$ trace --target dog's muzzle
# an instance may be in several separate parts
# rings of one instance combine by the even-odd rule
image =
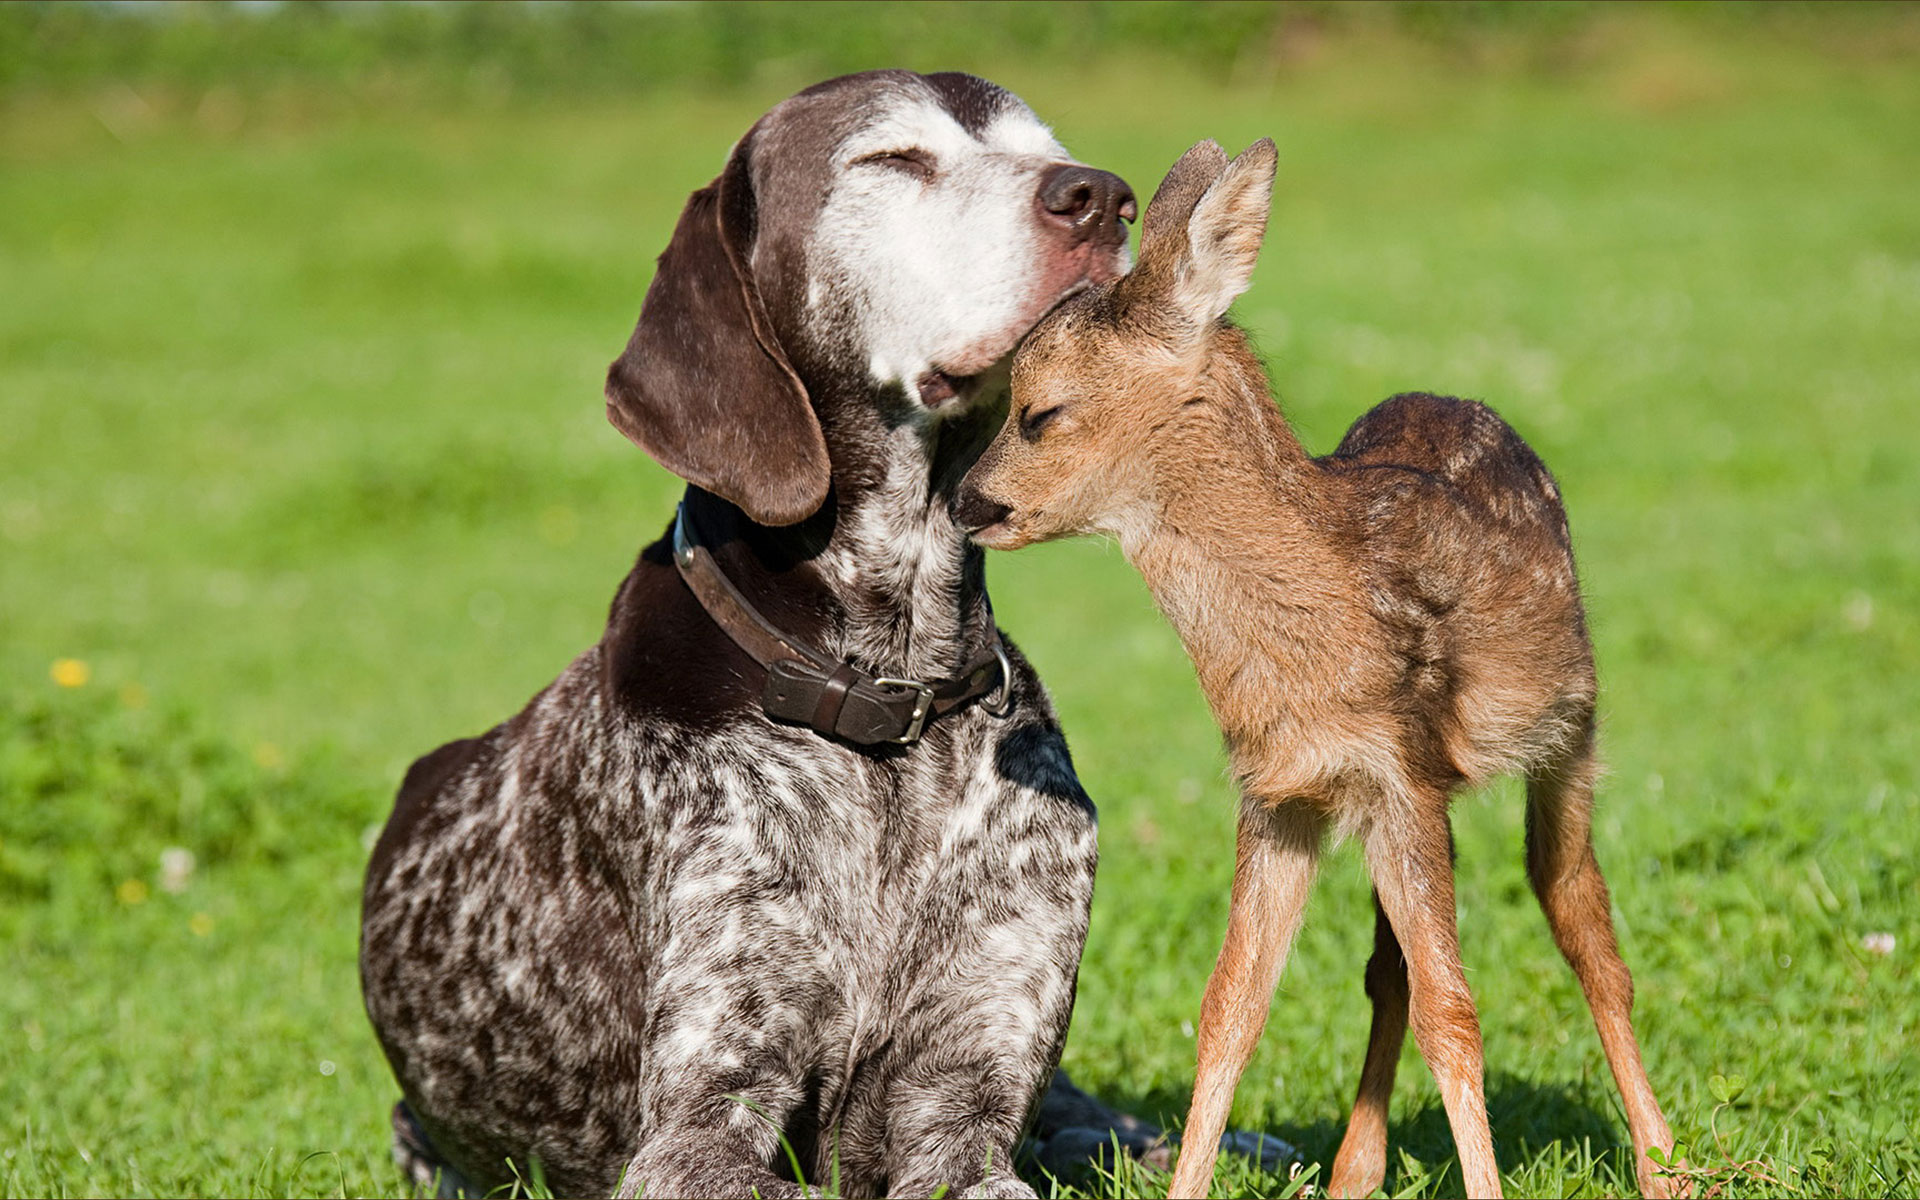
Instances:
[[[1092,242],[1102,245],[1122,245],[1128,240],[1123,222],[1132,221],[1138,212],[1132,189],[1117,175],[1079,164],[1063,164],[1049,170],[1041,179],[1038,196],[1042,208],[1050,220],[1067,232],[1070,244]]]

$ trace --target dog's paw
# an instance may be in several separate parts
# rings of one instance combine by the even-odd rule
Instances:
[[[456,1200],[460,1197],[479,1194],[460,1174],[442,1160],[410,1107],[404,1099],[394,1106],[390,1119],[394,1139],[393,1160],[412,1185],[415,1195],[443,1200]]]
[[[1262,1170],[1271,1173],[1281,1172],[1290,1164],[1299,1161],[1298,1149],[1282,1139],[1258,1132],[1230,1130],[1220,1138],[1220,1152],[1237,1154],[1254,1160]]]
[[[1016,1175],[993,1174],[963,1192],[964,1200],[1035,1200],[1037,1193],[1030,1185]]]
[[[1083,1179],[1095,1169],[1110,1171],[1115,1167],[1115,1145],[1124,1154],[1158,1170],[1170,1169],[1171,1147],[1159,1130],[1150,1127],[1134,1130],[1105,1126],[1075,1126],[1055,1130],[1051,1137],[1030,1147],[1035,1163],[1049,1173],[1067,1182]]]

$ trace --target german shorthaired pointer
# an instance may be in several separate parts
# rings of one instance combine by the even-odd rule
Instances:
[[[605,634],[519,714],[482,736],[442,746],[410,768],[367,872],[361,958],[366,1007],[405,1096],[395,1111],[396,1156],[420,1184],[486,1191],[537,1159],[557,1194],[799,1195],[782,1136],[807,1180],[837,1178],[843,1194],[1033,1195],[1011,1164],[1022,1129],[1053,1072],[1069,1020],[1095,870],[1095,819],[1038,678],[994,626],[979,553],[950,519],[949,497],[1004,415],[1005,362],[1020,337],[1065,296],[1124,271],[1133,198],[1119,177],[1075,163],[1018,98],[975,77],[880,71],[825,82],[777,105],[740,140],[718,178],[689,199],[605,392],[611,422],[689,484],[673,533],[645,549],[615,596]]]

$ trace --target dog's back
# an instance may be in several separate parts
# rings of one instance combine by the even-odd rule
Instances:
[[[558,1194],[607,1194],[634,1140],[635,1107],[599,1099],[635,1095],[638,1077],[627,1048],[637,1042],[638,992],[624,984],[642,978],[614,877],[594,865],[595,856],[617,852],[584,797],[614,797],[605,780],[568,772],[583,759],[568,704],[591,700],[594,652],[588,653],[518,716],[480,737],[453,742],[422,758],[410,768],[367,871],[360,964],[368,1013],[411,1107],[442,1166],[483,1191],[511,1181],[505,1161],[539,1159]]]

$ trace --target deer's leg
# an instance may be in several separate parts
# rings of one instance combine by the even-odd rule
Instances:
[[[1386,1169],[1387,1117],[1398,1061],[1407,1028],[1409,999],[1407,965],[1391,924],[1376,892],[1374,897],[1376,921],[1375,946],[1365,972],[1365,987],[1372,1004],[1371,1028],[1359,1089],[1347,1130],[1334,1162],[1327,1193],[1334,1197],[1365,1197],[1382,1186]]]
[[[1595,857],[1591,837],[1592,786],[1595,768],[1590,748],[1555,769],[1535,776],[1528,782],[1527,871],[1555,940],[1583,989],[1623,1102],[1634,1147],[1638,1184],[1645,1197],[1678,1195],[1683,1182],[1658,1173],[1647,1153],[1653,1146],[1671,1154],[1674,1139],[1651,1088],[1630,1019],[1634,985],[1619,952],[1611,920],[1609,894]]]
[[[1233,1093],[1263,1030],[1273,993],[1301,918],[1317,862],[1325,825],[1319,813],[1300,801],[1269,808],[1254,800],[1243,800],[1237,840],[1237,855],[1227,931],[1216,966],[1207,984],[1197,1031],[1198,1061],[1195,1089],[1170,1190],[1173,1197],[1206,1196]]]
[[[1484,1062],[1477,1015],[1459,957],[1446,792],[1435,788],[1400,809],[1382,813],[1367,835],[1366,856],[1378,896],[1405,956],[1408,970],[1410,1023],[1420,1052],[1436,1078],[1456,1142],[1468,1197],[1499,1197],[1501,1193],[1484,1098]]]

